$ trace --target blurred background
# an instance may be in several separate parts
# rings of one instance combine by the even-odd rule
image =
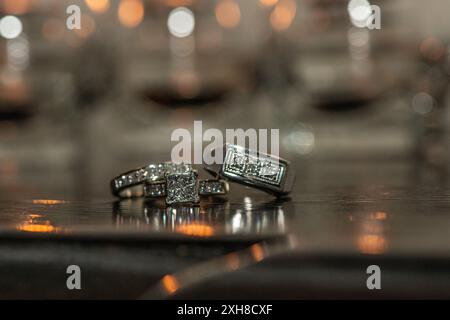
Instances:
[[[262,235],[292,235],[312,252],[341,252],[369,255],[434,253],[443,259],[448,252],[449,204],[448,166],[450,49],[450,2],[442,0],[221,0],[0,0],[0,236],[22,239],[24,233],[68,235],[86,233],[93,239],[100,239],[100,231],[112,232],[113,240],[126,231],[133,236],[144,226],[145,235],[162,234],[202,237],[242,235],[246,241],[260,241]],[[203,128],[245,128],[280,129],[281,155],[293,162],[298,178],[290,203],[279,203],[265,195],[238,186],[226,202],[202,204],[200,209],[185,208],[181,213],[136,201],[115,202],[110,195],[109,180],[121,172],[156,161],[168,161],[174,143],[169,140],[175,128],[192,129],[195,120],[203,120]],[[68,5],[78,5],[81,10],[81,30],[69,30],[66,25]],[[365,26],[371,4],[381,8],[381,29],[370,29]],[[25,291],[12,289],[5,280],[1,295],[23,297]],[[28,259],[40,265],[43,258],[30,249]],[[0,251],[6,261],[11,261],[9,242]],[[91,294],[102,297],[102,286],[111,280],[105,278]],[[430,286],[430,295],[449,295],[448,291]],[[126,294],[113,296],[133,296],[144,289],[131,287]],[[394,297],[413,292],[403,288],[393,292]],[[68,293],[49,290],[49,296],[63,297]],[[176,258],[168,258],[168,264],[174,271]],[[31,296],[40,292],[24,285]],[[50,248],[56,261],[62,254]],[[286,297],[298,297],[298,293],[284,292]],[[103,264],[86,259],[95,267]],[[78,253],[84,257],[90,249]]]
[[[0,52],[0,166],[7,175],[19,166],[58,170],[82,164],[88,167],[95,186],[96,172],[119,166],[124,158],[140,163],[155,153],[168,154],[171,149],[170,134],[176,127],[192,128],[194,120],[202,120],[205,128],[280,128],[283,153],[292,153],[301,158],[376,158],[422,156],[433,163],[446,162],[447,93],[449,72],[449,23],[445,15],[449,6],[445,1],[433,0],[425,5],[419,1],[367,1],[223,0],[219,1],[171,0],[163,1],[117,0],[56,1],[46,0],[2,0],[0,8],[2,14]],[[351,6],[364,8],[377,4],[381,9],[381,29],[370,30],[357,21],[368,18],[355,11],[352,18]],[[81,30],[68,30],[66,8],[73,3],[81,8]]]

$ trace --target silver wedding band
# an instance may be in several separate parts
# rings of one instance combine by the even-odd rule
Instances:
[[[277,196],[284,196],[289,194],[292,190],[295,179],[295,172],[291,169],[289,161],[275,156],[251,150],[237,145],[225,144],[221,151],[224,156],[223,164],[204,165],[205,170],[217,177],[230,180],[238,183],[256,188],[273,194]]]

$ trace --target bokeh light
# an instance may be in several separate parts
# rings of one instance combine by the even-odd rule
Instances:
[[[239,5],[233,0],[222,0],[217,4],[215,12],[217,20],[220,25],[225,28],[232,28],[236,27],[239,23],[241,19],[241,13]]]
[[[144,6],[141,0],[122,0],[119,5],[118,14],[119,20],[122,25],[128,28],[133,28],[138,26],[142,21],[144,17]]]
[[[182,38],[191,35],[195,28],[195,18],[193,12],[187,8],[183,7],[179,7],[171,11],[168,18],[167,22],[167,26],[170,32],[173,36]]]
[[[296,13],[296,4],[294,0],[285,0],[279,2],[276,6],[272,12],[270,16],[270,22],[273,28],[278,31],[282,31],[288,29],[291,25],[295,17]]]
[[[9,14],[19,15],[28,12],[31,6],[31,0],[2,0],[0,3],[0,7],[3,12]]]
[[[433,108],[435,104],[435,100],[432,96],[425,92],[420,92],[415,95],[412,100],[412,109],[417,113],[421,115],[425,115],[432,111]]]
[[[109,9],[110,5],[110,0],[85,0],[86,5],[88,6],[90,10],[96,13],[100,13],[99,14],[106,12]]]
[[[259,0],[259,2],[262,6],[269,7],[273,6],[277,4],[278,0]]]
[[[352,24],[358,27],[362,28],[367,26],[367,22],[372,13],[372,11],[371,4],[366,0],[350,0],[349,4],[348,5],[348,12],[350,16]]]
[[[5,38],[8,39],[13,39],[17,37],[22,33],[23,27],[22,22],[17,17],[13,16],[6,16],[0,20],[0,35]]]

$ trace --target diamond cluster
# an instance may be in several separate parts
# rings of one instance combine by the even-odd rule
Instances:
[[[144,193],[146,197],[162,197],[166,195],[166,183],[164,182],[152,182],[154,183],[149,183],[145,184],[144,189]]]
[[[199,182],[199,194],[202,195],[210,195],[225,194],[226,192],[226,186],[224,181],[217,180],[203,180]]]
[[[250,179],[271,184],[276,186],[280,185],[286,168],[284,164],[276,159],[267,155],[259,156],[256,154],[251,154],[247,149],[235,147],[234,146],[227,149],[223,170],[224,174],[230,173],[234,175],[238,175]]]
[[[166,185],[167,193],[166,202],[167,204],[182,203],[197,203],[200,201],[198,191],[199,186],[198,181],[198,175],[196,171],[192,170],[191,171],[179,173],[168,172],[166,175]]]

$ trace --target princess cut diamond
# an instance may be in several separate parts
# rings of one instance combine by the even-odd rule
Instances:
[[[197,203],[200,201],[199,196],[198,175],[196,171],[192,170],[187,172],[177,173],[166,173],[166,190],[167,194],[166,201],[167,204],[182,203]]]

